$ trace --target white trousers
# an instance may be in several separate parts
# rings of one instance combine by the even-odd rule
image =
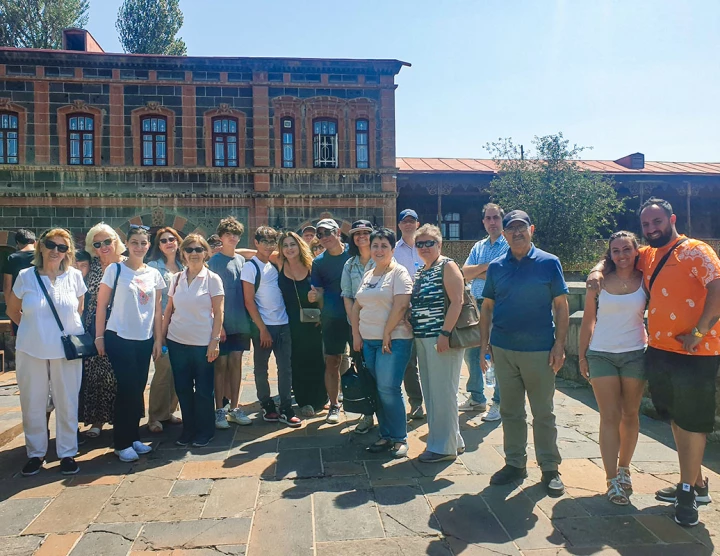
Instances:
[[[55,407],[56,425],[56,448],[58,458],[73,457],[77,454],[78,407],[82,376],[82,359],[68,361],[64,359],[39,359],[18,350],[16,354],[16,373],[19,390],[23,424],[28,458],[37,457],[42,458],[46,456],[48,446],[47,415],[48,397],[52,387],[52,399]]]

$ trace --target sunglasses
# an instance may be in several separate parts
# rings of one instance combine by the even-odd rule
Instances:
[[[329,230],[325,233],[321,232],[323,231],[317,231],[316,233],[316,237],[319,239],[323,239],[321,238],[332,236],[333,234],[334,233],[330,230]]]
[[[418,249],[425,248],[429,248],[435,246],[438,242],[435,240],[428,240],[424,241],[416,241],[415,244],[415,248]]]
[[[50,250],[57,249],[59,253],[65,253],[69,251],[69,246],[64,244],[58,244],[46,238],[43,243],[46,249]]]
[[[147,231],[151,230],[150,229],[150,227],[143,225],[130,224],[129,229],[141,229]]]
[[[184,247],[184,252],[188,254],[195,253],[202,253],[206,250],[205,249],[204,247],[186,247],[185,249]]]
[[[102,241],[93,242],[92,244],[95,249],[99,249],[100,248],[104,245],[105,246],[109,246],[113,243],[113,239],[109,238]]]
[[[163,238],[159,239],[160,244],[174,243],[176,242],[176,238],[173,236],[172,236],[168,238]]]

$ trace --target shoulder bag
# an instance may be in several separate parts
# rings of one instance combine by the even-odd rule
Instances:
[[[449,344],[451,348],[467,348],[476,347],[481,345],[479,311],[475,300],[470,293],[470,285],[464,282],[463,295],[463,302],[460,314],[449,338]],[[442,279],[445,309],[445,315],[450,305],[448,296],[444,284],[445,267],[450,258],[443,263]]]
[[[319,323],[320,321],[321,313],[320,309],[314,308],[304,308],[300,300],[296,282],[293,278],[289,278],[291,279],[295,288],[297,298],[299,307],[299,315],[301,323]]]
[[[66,334],[64,328],[51,298],[50,297],[36,267],[35,274],[41,289],[50,308],[62,335],[61,339],[66,359],[69,361],[97,355],[97,350],[94,343],[94,336],[87,332],[80,335],[76,335]]]
[[[370,415],[376,412],[377,408],[377,387],[373,377],[367,368],[362,354],[358,352],[353,354],[352,360],[354,364],[341,376],[341,387],[343,395],[343,407],[345,411],[366,415]]]

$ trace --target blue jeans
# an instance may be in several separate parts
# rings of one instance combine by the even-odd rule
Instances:
[[[207,441],[215,435],[214,378],[214,365],[207,361],[207,346],[196,346],[186,345],[167,339],[168,354],[173,371],[175,388],[182,414],[183,422],[183,438],[190,440]]]
[[[474,347],[472,348],[466,348],[464,358],[469,370],[469,377],[466,386],[467,391],[475,402],[482,403],[486,403],[487,399],[484,393],[485,377],[481,367],[480,359],[481,347]],[[494,392],[492,399],[494,404],[500,404],[500,388],[496,377]]]
[[[376,381],[379,402],[377,412],[381,437],[395,442],[405,442],[407,438],[407,421],[406,410],[402,392],[403,379],[412,349],[413,340],[407,339],[391,340],[391,353],[382,353],[382,340],[363,340],[363,355],[368,369]]]

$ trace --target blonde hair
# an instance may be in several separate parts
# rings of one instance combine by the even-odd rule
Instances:
[[[184,248],[188,246],[193,243],[198,243],[205,249],[204,260],[205,264],[211,257],[211,249],[207,241],[201,234],[192,233],[187,235],[180,245],[179,250],[182,262],[188,267],[188,264],[185,253]]]
[[[427,235],[435,239],[440,245],[442,242],[442,234],[440,229],[436,226],[432,224],[424,224],[417,230],[415,236],[416,238],[422,235]]]
[[[121,255],[126,251],[126,247],[112,227],[103,222],[100,222],[91,228],[86,235],[85,246],[85,250],[93,257],[99,257],[92,243],[94,242],[94,237],[99,233],[107,233],[113,240],[116,254]]]
[[[313,257],[310,248],[307,244],[297,233],[291,231],[287,231],[281,233],[278,239],[278,258],[282,265],[287,260],[283,253],[283,243],[285,239],[290,238],[294,239],[298,246],[299,250],[299,258],[301,263],[309,270],[312,268]]]
[[[64,255],[64,257],[60,264],[60,270],[65,271],[69,266],[73,266],[75,262],[75,257],[76,249],[74,241],[69,231],[62,228],[54,228],[43,232],[38,240],[34,254],[33,265],[37,268],[42,269],[44,264],[42,250],[46,249],[44,245],[44,240],[55,237],[61,237],[68,243],[68,250]]]

